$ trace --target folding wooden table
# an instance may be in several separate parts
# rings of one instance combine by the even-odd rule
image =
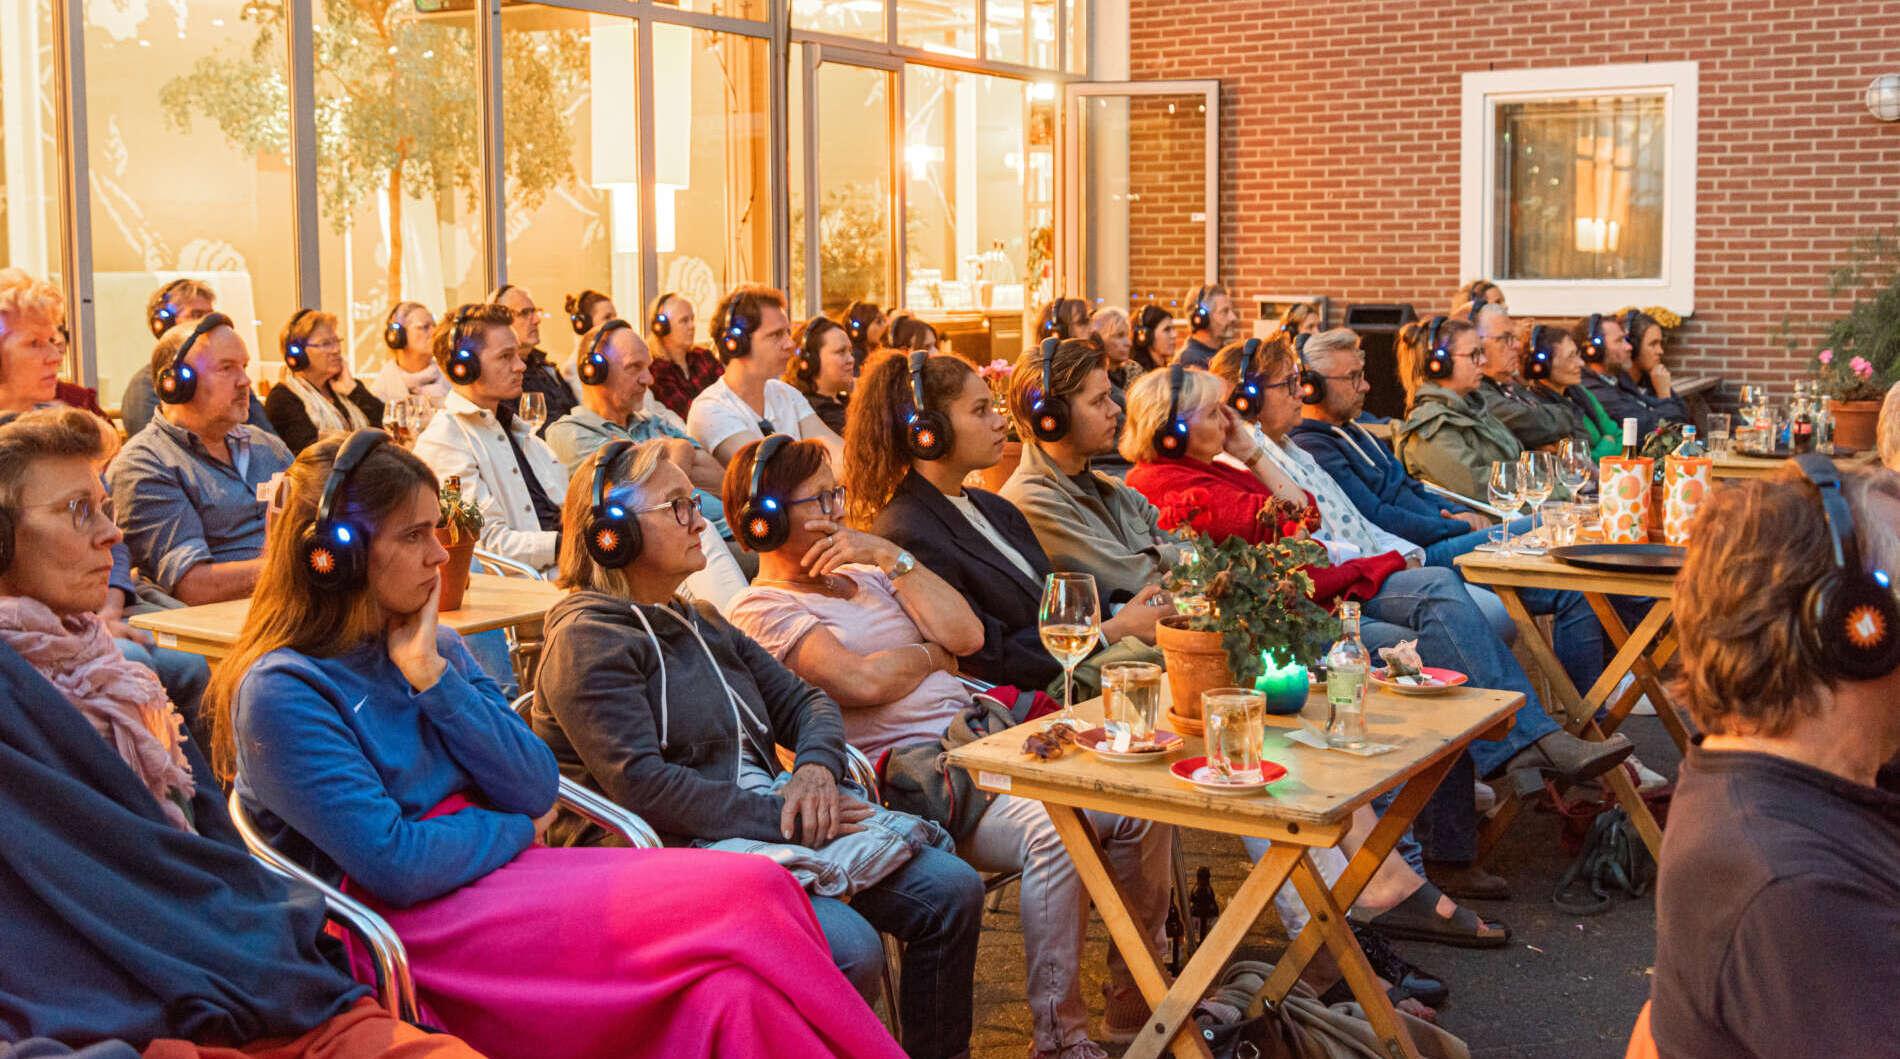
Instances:
[[[1471,740],[1501,738],[1510,728],[1524,697],[1518,693],[1462,688],[1438,696],[1412,697],[1375,691],[1366,702],[1372,741],[1398,745],[1385,755],[1362,757],[1290,743],[1284,733],[1300,724],[1295,717],[1269,717],[1264,757],[1288,768],[1287,776],[1260,792],[1240,795],[1205,794],[1169,773],[1170,762],[1204,753],[1200,738],[1187,737],[1183,748],[1161,761],[1114,765],[1078,747],[1046,763],[1022,752],[1024,740],[1043,726],[1038,720],[951,750],[950,762],[969,771],[979,788],[1044,802],[1087,890],[1154,1015],[1124,1055],[1147,1059],[1169,1051],[1181,1057],[1210,1055],[1190,1015],[1289,876],[1313,917],[1284,954],[1262,992],[1270,1002],[1282,999],[1322,945],[1330,950],[1391,1057],[1419,1056],[1351,931],[1345,914]],[[1109,869],[1084,810],[1097,810],[1210,831],[1269,839],[1274,844],[1231,897],[1226,910],[1171,986]],[[1308,852],[1340,844],[1357,808],[1394,789],[1397,796],[1335,884],[1328,889]],[[1100,699],[1077,706],[1091,724],[1100,719]]]

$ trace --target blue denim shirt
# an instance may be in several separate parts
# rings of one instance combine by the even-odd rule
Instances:
[[[544,437],[552,451],[570,473],[596,451],[612,440],[625,439],[637,444],[654,439],[680,438],[700,447],[696,440],[658,415],[635,411],[627,427],[613,422],[582,405],[547,427]],[[702,513],[714,526],[723,538],[731,539],[731,533],[723,517],[723,506],[720,496],[696,489]]]
[[[276,436],[243,424],[226,436],[233,463],[214,459],[196,435],[159,415],[129,441],[111,465],[109,475],[114,511],[132,560],[143,576],[165,593],[175,595],[178,581],[193,567],[204,562],[229,562],[257,558],[264,544],[266,505],[257,499],[257,486],[290,467],[292,454]]]

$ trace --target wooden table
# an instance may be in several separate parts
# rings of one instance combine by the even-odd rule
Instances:
[[[1739,479],[1743,480],[1766,477],[1773,473],[1786,464],[1788,460],[1744,455],[1732,450],[1729,455],[1713,460],[1712,473],[1716,479]],[[1836,467],[1843,470],[1857,466],[1873,466],[1878,458],[1876,453],[1865,452],[1844,456],[1833,456]]]
[[[1457,557],[1456,564],[1467,581],[1490,588],[1499,596],[1519,630],[1519,640],[1546,677],[1563,710],[1568,730],[1584,738],[1602,740],[1617,730],[1642,696],[1647,695],[1680,750],[1686,752],[1689,737],[1661,680],[1660,670],[1678,649],[1672,623],[1675,582],[1671,575],[1639,575],[1587,570],[1548,557],[1517,554],[1505,558],[1487,550]],[[1581,692],[1570,680],[1548,640],[1519,595],[1521,589],[1550,589],[1581,592],[1594,612],[1616,652],[1591,688]],[[1661,830],[1625,769],[1615,768],[1604,777],[1653,855],[1660,855]],[[1613,595],[1655,598],[1656,602],[1633,631],[1626,627],[1608,599]],[[1614,702],[1609,701],[1627,674],[1636,679]],[[1604,720],[1596,720],[1597,709],[1608,706]]]
[[[1289,876],[1313,918],[1288,948],[1262,992],[1272,1002],[1283,998],[1322,945],[1330,950],[1391,1057],[1419,1055],[1349,928],[1345,914],[1467,745],[1475,739],[1497,739],[1509,731],[1523,695],[1469,688],[1431,697],[1409,697],[1374,691],[1367,700],[1367,719],[1374,741],[1397,743],[1399,749],[1370,758],[1290,744],[1283,732],[1300,726],[1297,717],[1269,717],[1265,757],[1288,768],[1288,775],[1260,793],[1228,797],[1203,793],[1169,774],[1168,762],[1205,753],[1201,739],[1188,736],[1182,749],[1158,763],[1110,764],[1077,747],[1054,761],[1043,762],[1022,753],[1024,739],[1043,725],[1034,721],[950,751],[950,762],[967,770],[980,788],[1043,802],[1086,887],[1153,1014],[1125,1056],[1149,1059],[1170,1050],[1179,1057],[1210,1055],[1190,1015]],[[1206,938],[1171,987],[1107,864],[1084,810],[1096,810],[1210,831],[1271,839],[1272,848],[1249,873]],[[1335,884],[1327,888],[1308,851],[1337,846],[1349,831],[1354,811],[1394,789],[1397,796]],[[1101,718],[1098,698],[1077,707],[1092,724]]]
[[[567,593],[551,582],[472,573],[461,609],[441,613],[441,623],[464,635],[500,628],[530,625],[539,622],[548,609]],[[203,656],[214,661],[224,657],[236,641],[252,602],[248,598],[141,614],[130,618],[130,624],[151,632],[159,646]]]

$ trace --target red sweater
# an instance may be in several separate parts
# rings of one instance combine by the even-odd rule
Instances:
[[[1185,525],[1218,541],[1235,535],[1253,544],[1277,540],[1304,528],[1310,531],[1320,527],[1320,515],[1315,499],[1308,493],[1304,522],[1277,523],[1269,514],[1277,498],[1252,472],[1220,463],[1183,459],[1137,463],[1126,476],[1127,484],[1143,494],[1158,508],[1160,525],[1167,530]],[[1313,565],[1303,568],[1314,584],[1313,600],[1330,609],[1341,599],[1363,601],[1375,596],[1386,577],[1406,567],[1403,557],[1395,550],[1334,565]]]

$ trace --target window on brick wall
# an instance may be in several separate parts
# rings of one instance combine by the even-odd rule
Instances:
[[[1696,63],[1660,63],[1465,74],[1462,152],[1461,280],[1485,276],[1499,283],[1514,311],[1529,315],[1577,315],[1620,304],[1664,305],[1685,315],[1693,311],[1693,254],[1695,199]]]

